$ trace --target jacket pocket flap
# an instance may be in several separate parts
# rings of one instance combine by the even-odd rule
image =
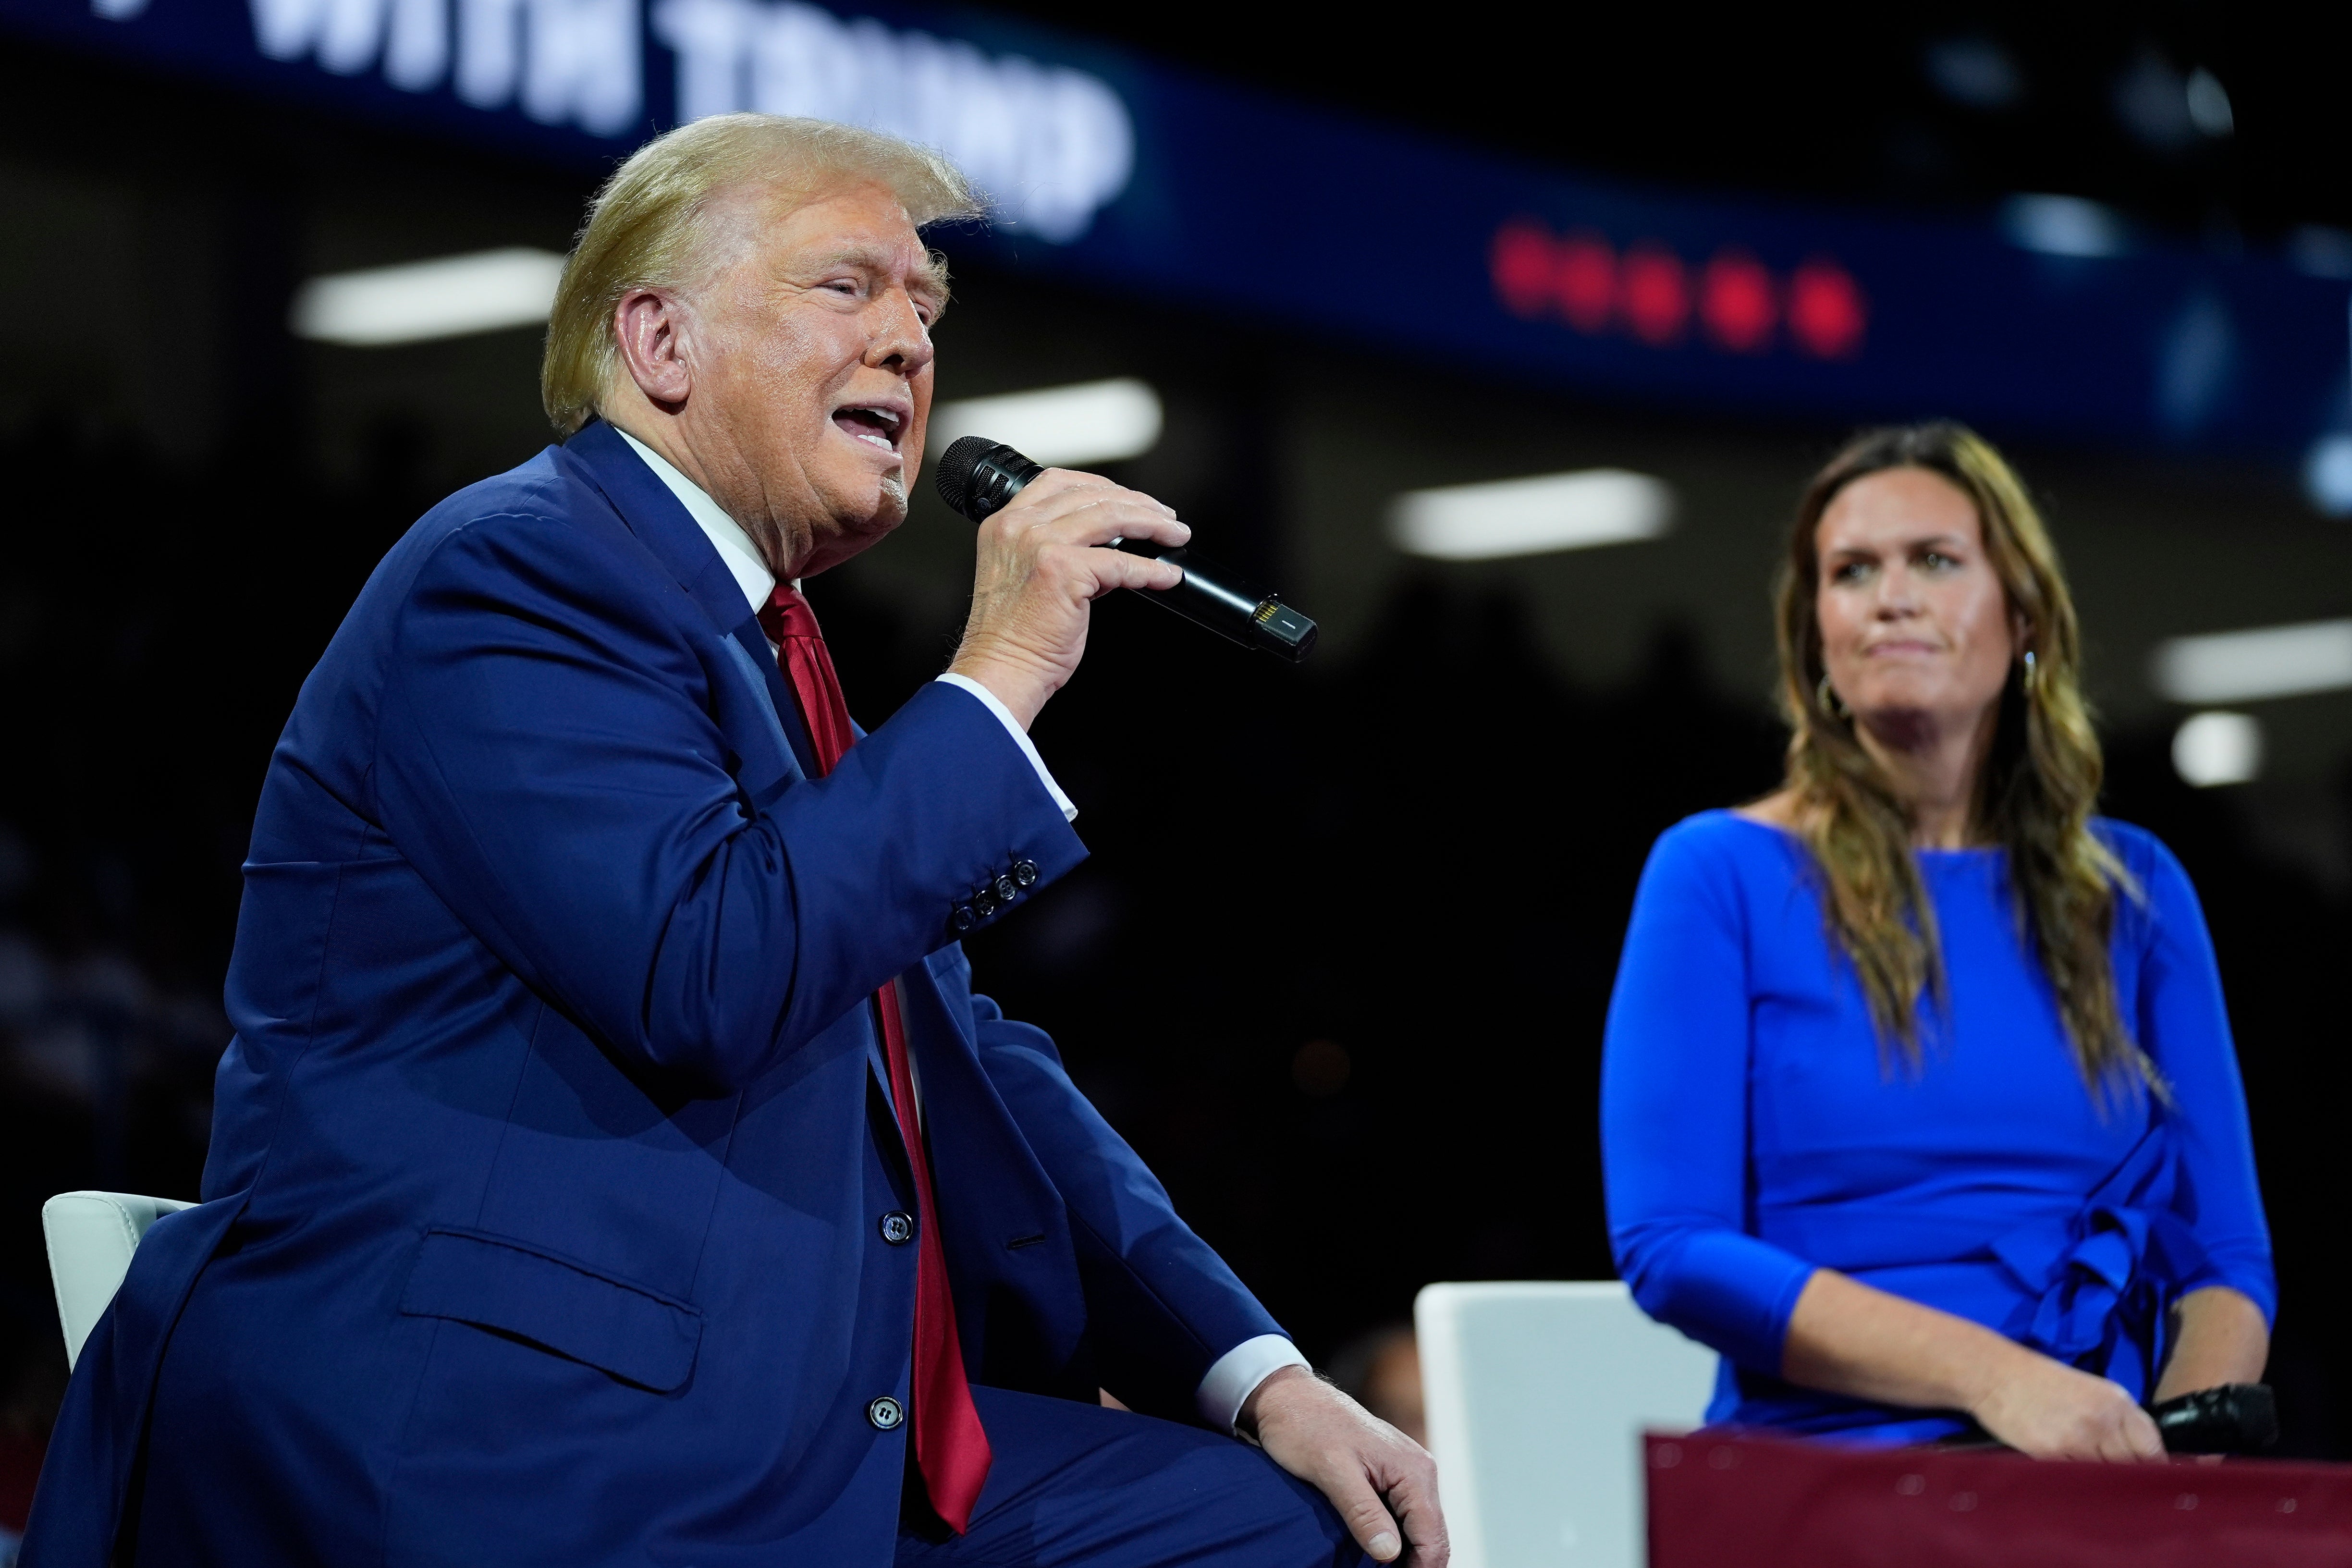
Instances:
[[[446,1318],[508,1333],[658,1393],[673,1392],[684,1384],[694,1367],[702,1324],[701,1315],[694,1307],[514,1240],[478,1233],[437,1228],[426,1232],[399,1309],[406,1315]]]

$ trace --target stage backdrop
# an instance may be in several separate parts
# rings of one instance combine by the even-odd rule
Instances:
[[[0,0],[0,28],[385,123],[584,166],[605,166],[659,129],[711,112],[750,108],[873,124],[945,149],[993,195],[1003,217],[987,237],[958,242],[1013,266],[1228,310],[1275,314],[1372,343],[1495,368],[1498,397],[1526,376],[1644,401],[1840,420],[1956,414],[2007,434],[2295,458],[2352,428],[2347,376],[2347,284],[2269,258],[2220,253],[2138,233],[2105,210],[2059,198],[2020,198],[1996,212],[1938,222],[1611,185],[1286,102],[973,11],[874,4],[836,11],[793,0]]]

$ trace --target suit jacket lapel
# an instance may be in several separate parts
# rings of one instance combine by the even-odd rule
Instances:
[[[626,524],[673,574],[719,632],[732,637],[751,657],[752,666],[760,672],[803,775],[816,777],[814,752],[793,697],[785,684],[755,616],[748,612],[741,588],[702,531],[675,496],[605,421],[593,418],[562,448],[578,460],[587,479],[609,499]]]

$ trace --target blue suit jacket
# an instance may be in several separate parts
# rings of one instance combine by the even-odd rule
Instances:
[[[690,517],[607,426],[436,507],[385,557],[302,690],[262,790],[227,994],[236,1034],[222,1062],[204,1205],[158,1223],[77,1367],[27,1535],[32,1568],[104,1563],[128,1506],[144,1562],[885,1564],[892,1557],[908,1433],[869,1424],[871,1400],[907,1394],[916,1248],[884,1240],[880,1216],[914,1207],[897,1133],[871,1068],[871,993],[900,977],[968,1373],[976,1382],[1091,1401],[1098,1383],[1142,1411],[1195,1422],[1194,1388],[1219,1354],[1276,1326],[1066,1078],[1051,1041],[975,994],[948,921],[976,888],[1025,858],[1050,882],[1085,853],[1011,736],[971,695],[934,683],[814,781],[795,710],[735,583]]]

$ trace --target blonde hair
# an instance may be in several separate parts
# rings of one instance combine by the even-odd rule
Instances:
[[[1785,764],[1798,826],[1823,880],[1825,911],[1833,934],[1855,965],[1882,1042],[1893,1040],[1914,1067],[1920,1060],[1916,1022],[1922,995],[1943,993],[1937,931],[1911,845],[1907,812],[1826,690],[1818,605],[1818,525],[1834,498],[1857,479],[1903,467],[1937,474],[1969,498],[1979,517],[1988,557],[2025,630],[2032,674],[2020,660],[1999,699],[1998,728],[1979,788],[1979,829],[2005,848],[2017,913],[2056,995],[2063,1024],[2083,1078],[2096,1092],[2125,1083],[2164,1089],[2120,1016],[2108,950],[2118,894],[2139,894],[2127,870],[2088,826],[2103,778],[2103,755],[2080,685],[2081,634],[2055,545],[2020,479],[1995,448],[1964,426],[1941,422],[1868,432],[1853,440],[1817,474],[1799,504],[1776,594],[1781,704],[1793,730]]]
[[[918,228],[943,220],[981,216],[983,208],[971,185],[944,155],[876,132],[821,121],[736,112],[700,120],[651,141],[625,162],[597,195],[562,274],[550,318],[541,374],[542,405],[559,435],[568,437],[595,415],[618,365],[613,315],[623,295],[637,288],[688,288],[709,261],[715,237],[708,218],[719,195],[747,186],[766,186],[803,200],[849,184],[879,184],[898,199]]]

